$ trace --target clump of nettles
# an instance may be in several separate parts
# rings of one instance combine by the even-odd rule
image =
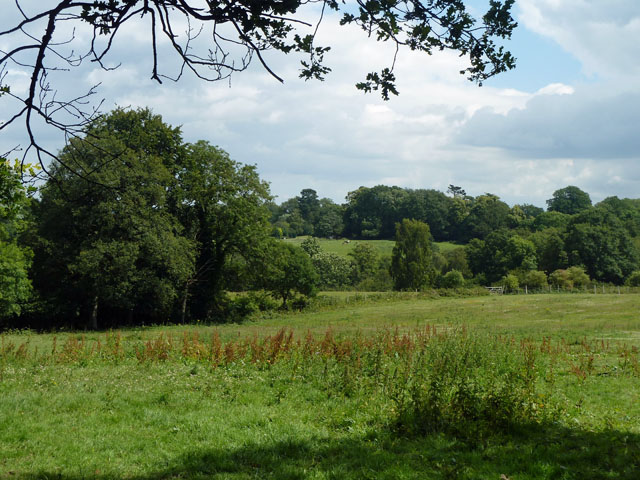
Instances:
[[[405,384],[400,386],[395,398],[397,413],[395,426],[401,433],[410,435],[444,432],[453,434],[460,438],[480,438],[514,430],[522,426],[550,420],[558,412],[547,404],[537,387],[539,377],[536,362],[538,350],[532,343],[479,336],[470,336],[464,330],[437,337],[422,351],[416,355]]]

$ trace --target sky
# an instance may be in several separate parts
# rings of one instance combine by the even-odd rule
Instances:
[[[395,69],[400,95],[385,103],[376,93],[365,95],[354,87],[368,72],[388,66],[393,54],[392,46],[374,42],[356,28],[338,26],[338,18],[328,14],[318,30],[317,43],[333,47],[324,60],[333,69],[324,82],[308,82],[298,79],[299,59],[288,56],[269,56],[270,65],[285,81],[281,85],[257,64],[227,81],[207,83],[186,74],[178,83],[152,81],[149,39],[143,26],[123,30],[107,61],[121,64],[116,71],[102,71],[93,63],[55,77],[61,93],[83,91],[101,81],[97,98],[104,98],[103,111],[117,107],[149,107],[171,125],[181,126],[185,141],[205,140],[226,150],[235,161],[256,165],[261,177],[269,183],[278,203],[296,195],[304,188],[314,188],[319,195],[343,204],[346,194],[361,186],[390,185],[446,191],[449,184],[460,186],[473,196],[492,192],[511,205],[529,203],[543,207],[555,190],[574,184],[589,193],[595,203],[609,196],[640,198],[640,1],[630,0],[517,0],[514,12],[519,25],[507,46],[517,59],[517,68],[485,82],[481,88],[458,73],[467,64],[453,52],[438,52],[431,56],[401,50]],[[18,127],[0,131],[0,152],[25,143],[24,131]],[[63,147],[63,139],[52,130],[42,130],[41,136],[54,150]],[[29,78],[14,65],[6,78],[17,88]],[[487,2],[476,0],[467,2],[472,11],[479,11]],[[10,109],[0,97],[0,118],[4,119]],[[167,74],[175,73],[170,59],[163,63]],[[82,42],[84,32],[76,32],[76,41]],[[7,40],[0,40],[0,49],[8,48]],[[11,20],[4,14],[0,27]]]

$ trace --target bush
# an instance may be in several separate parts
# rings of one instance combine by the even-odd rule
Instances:
[[[441,286],[444,288],[459,288],[463,286],[465,282],[463,274],[459,271],[454,269],[446,273],[441,279]]]
[[[509,273],[501,279],[501,283],[507,292],[512,292],[516,291],[519,287],[519,281],[518,277],[514,274]]]
[[[565,289],[570,289],[583,287],[588,285],[591,281],[589,277],[581,267],[574,266],[567,269],[560,269],[556,270],[549,275],[549,282],[555,287],[559,287]]]
[[[352,264],[349,260],[334,253],[324,252],[320,252],[312,256],[312,263],[318,275],[318,287],[324,289],[339,289],[350,284],[352,276]]]
[[[279,307],[279,303],[272,297],[270,293],[263,290],[258,290],[256,291],[251,291],[247,293],[247,297],[251,299],[258,309],[263,312],[277,309]]]
[[[374,292],[385,292],[393,290],[393,281],[390,274],[391,257],[387,256],[384,256],[379,258],[372,273],[365,277],[355,285],[357,291]]]
[[[576,266],[573,266],[567,269],[567,274],[574,287],[581,287],[586,286],[591,283],[590,277],[586,274],[584,268]]]
[[[239,321],[245,319],[245,318],[258,312],[259,308],[254,298],[243,295],[232,299],[226,305],[225,311],[228,321]]]
[[[549,281],[554,287],[558,287],[564,289],[573,289],[573,284],[569,277],[569,275],[566,269],[557,269],[549,275]]]
[[[541,271],[530,271],[525,273],[523,280],[523,282],[527,287],[528,289],[535,290],[542,290],[548,286],[547,277],[545,273]]]
[[[315,237],[309,237],[302,242],[300,246],[309,256],[313,258],[317,255],[322,251],[320,245],[318,241]]]
[[[636,270],[636,271],[632,272],[628,278],[626,283],[630,286],[635,287],[636,287],[640,286],[640,271]]]

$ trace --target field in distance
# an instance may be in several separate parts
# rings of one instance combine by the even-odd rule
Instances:
[[[323,251],[346,257],[356,244],[363,243],[369,244],[377,249],[378,253],[382,256],[391,256],[395,241],[391,240],[359,240],[333,239],[317,238],[318,241]],[[450,242],[435,242],[434,244],[439,248],[440,252],[444,252],[461,246]],[[293,238],[288,238],[284,241],[296,245],[300,245],[309,236],[301,236]]]
[[[140,479],[392,479],[401,478],[527,480],[603,478],[633,480],[640,478],[640,335],[640,295],[558,294],[433,299],[419,294],[335,294],[331,303],[307,312],[279,314],[238,325],[149,327],[105,332],[7,333],[0,335],[0,479]]]

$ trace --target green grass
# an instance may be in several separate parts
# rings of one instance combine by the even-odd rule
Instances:
[[[169,326],[120,329],[119,334],[125,342],[142,341],[153,337],[160,331],[182,336],[182,332],[196,333],[205,338],[216,330],[224,341],[245,336],[273,334],[284,327],[291,328],[298,337],[309,331],[316,335],[322,335],[330,327],[338,336],[372,332],[387,328],[398,328],[403,331],[430,325],[442,326],[463,325],[497,335],[512,335],[519,339],[526,338],[541,341],[545,336],[575,342],[583,339],[621,341],[640,347],[640,294],[576,294],[492,295],[465,298],[435,297],[419,293],[383,293],[325,292],[320,295],[329,306],[296,313],[277,313],[240,324]],[[31,348],[38,347],[41,351],[50,347],[55,336],[61,345],[70,334],[63,332],[35,335],[28,331],[20,334],[3,334],[2,339],[18,344],[28,341]],[[103,333],[83,332],[87,341],[94,341],[103,337]]]
[[[439,250],[442,253],[459,248],[461,248],[463,245],[456,244],[451,242],[434,242],[434,244]]]
[[[395,242],[391,240],[357,240],[331,239],[317,238],[318,242],[322,250],[329,253],[334,253],[341,256],[347,257],[349,252],[359,243],[366,243],[371,245],[376,248],[376,249],[381,256],[391,256]],[[305,240],[310,237],[304,236],[287,239],[285,241],[299,246]]]
[[[3,335],[0,362],[0,479],[59,478],[63,479],[258,478],[356,478],[499,479],[502,473],[512,480],[537,479],[640,479],[640,373],[638,365],[640,295],[532,295],[434,299],[412,294],[378,295],[333,294],[338,305],[296,314],[282,314],[239,325],[154,327],[113,332],[37,334],[26,332]],[[442,386],[438,414],[448,422],[438,427],[417,428],[435,412],[425,408],[424,396],[433,391],[436,378]],[[423,349],[417,336],[404,336],[404,332],[430,332]],[[284,327],[292,327],[294,343],[286,344],[286,335],[275,336]],[[513,422],[503,423],[494,411],[513,411]],[[234,354],[216,348],[215,332]],[[324,339],[328,328],[334,341]]]
[[[380,256],[391,256],[395,241],[391,240],[358,240],[332,239],[317,238],[318,241],[323,251],[336,254],[342,256],[347,256],[354,246],[360,243],[366,243],[371,245],[377,249]],[[440,252],[445,252],[461,246],[450,242],[435,242],[435,245],[439,248]],[[299,246],[309,236],[298,236],[300,237],[286,239],[285,241]]]

